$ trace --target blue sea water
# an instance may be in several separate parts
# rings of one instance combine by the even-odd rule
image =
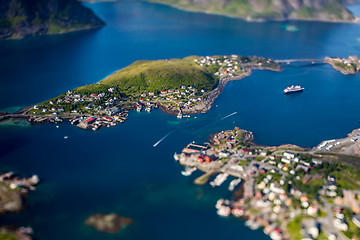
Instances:
[[[30,195],[27,202],[28,207],[24,212],[0,216],[0,224],[31,225],[35,230],[35,236],[39,239],[205,239],[217,239],[227,237],[242,239],[268,239],[261,231],[251,231],[245,227],[240,219],[217,217],[214,206],[217,198],[230,196],[225,187],[214,189],[208,186],[199,187],[192,183],[194,177],[184,177],[179,173],[182,169],[172,158],[174,152],[179,152],[190,141],[204,142],[215,132],[237,126],[254,132],[256,143],[270,145],[291,143],[310,148],[325,139],[343,137],[353,129],[359,127],[360,85],[360,76],[344,76],[326,65],[310,65],[298,64],[286,66],[283,72],[254,71],[252,76],[228,84],[209,112],[180,120],[159,110],[148,113],[131,112],[127,122],[112,128],[106,128],[95,132],[78,129],[67,123],[60,124],[58,128],[51,124],[31,126],[21,121],[0,123],[0,161],[1,171],[13,170],[25,177],[37,173],[44,182]],[[326,56],[345,56],[360,54],[360,26],[356,24],[344,24],[301,22],[284,22],[250,23],[237,19],[182,11],[161,5],[135,1],[120,1],[88,4],[107,24],[104,28],[56,36],[44,36],[15,41],[0,41],[0,109],[12,110],[37,103],[78,86],[95,82],[139,59],[157,59],[183,57],[190,55],[236,54],[265,56],[277,59],[302,58],[322,58]],[[117,235],[101,233],[84,225],[84,220],[91,214],[99,212],[105,213],[112,212],[134,219],[135,223]],[[304,93],[287,96],[282,94],[282,89],[293,84],[301,84],[305,89]],[[152,145],[171,132],[155,149]],[[295,26],[298,31],[288,31],[287,25]],[[234,112],[238,114],[222,119]],[[355,5],[352,10],[360,11]]]

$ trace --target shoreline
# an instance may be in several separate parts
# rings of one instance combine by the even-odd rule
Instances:
[[[346,192],[356,191],[357,188],[353,189],[341,185],[337,185],[336,181],[345,181],[341,176],[336,175],[336,179],[328,169],[328,165],[333,167],[341,164],[344,174],[348,174],[354,170],[351,162],[359,161],[359,155],[354,153],[348,156],[356,157],[350,161],[343,159],[344,155],[333,153],[340,158],[334,161],[325,155],[320,155],[315,150],[324,142],[329,143],[337,141],[331,140],[324,141],[311,149],[293,148],[297,145],[260,146],[253,143],[254,138],[252,132],[235,127],[235,130],[225,130],[211,135],[210,140],[211,144],[201,144],[189,143],[180,154],[174,154],[174,158],[181,165],[186,167],[183,175],[188,176],[197,169],[204,173],[199,177],[195,179],[194,184],[204,185],[213,179],[209,184],[213,187],[220,187],[226,180],[230,176],[241,179],[243,183],[236,188],[229,200],[221,198],[216,202],[217,214],[224,217],[232,216],[246,220],[245,225],[251,229],[263,228],[264,233],[274,239],[290,240],[295,234],[289,230],[289,226],[295,221],[296,217],[300,218],[300,229],[307,225],[310,219],[321,225],[320,231],[328,235],[335,232],[338,236],[344,233],[338,229],[329,232],[328,223],[324,223],[325,218],[321,212],[332,215],[331,208],[325,208],[316,198],[320,197],[321,201],[328,205],[335,206],[333,201],[342,197],[338,192]],[[304,188],[298,184],[309,185],[312,180],[317,181],[323,179],[329,179],[329,175],[338,189],[336,192],[331,189],[328,181],[321,181],[321,189],[314,191],[308,188]],[[356,142],[353,136],[360,136],[360,129],[355,129],[344,139],[338,140]],[[235,179],[229,184],[229,191],[232,184]],[[356,208],[350,208],[356,213]],[[298,212],[299,207],[304,210]],[[301,173],[306,168],[305,174]],[[304,232],[309,230],[305,227]]]
[[[356,18],[352,21],[340,20],[339,21],[335,20],[331,20],[311,19],[289,19],[285,18],[273,19],[250,19],[245,17],[235,16],[230,14],[213,12],[211,11],[204,11],[185,8],[170,4],[160,2],[144,0],[141,0],[141,1],[154,4],[159,4],[164,6],[168,6],[179,10],[191,13],[199,13],[209,15],[221,16],[230,18],[235,19],[240,19],[246,22],[255,23],[276,22],[298,21],[303,22],[301,21],[308,22],[315,22],[332,23],[353,24],[360,24],[360,18],[353,16]]]
[[[252,62],[244,62],[240,65],[242,69],[235,74],[221,74],[226,71],[221,64],[218,70],[220,74],[216,87],[209,92],[205,92],[199,97],[199,101],[192,105],[176,105],[172,104],[165,105],[164,101],[156,99],[155,101],[147,99],[147,101],[140,99],[140,95],[129,96],[130,99],[122,100],[112,106],[117,109],[115,114],[109,114],[103,111],[99,112],[76,111],[66,112],[62,109],[62,112],[54,110],[50,111],[51,104],[47,113],[35,113],[35,110],[31,115],[30,110],[37,109],[37,105],[27,107],[13,113],[4,112],[0,112],[0,122],[5,120],[14,118],[27,119],[32,123],[38,124],[48,122],[62,122],[62,120],[71,120],[84,121],[90,118],[94,118],[99,121],[94,128],[89,124],[85,124],[88,126],[82,128],[86,129],[93,128],[94,131],[104,126],[115,126],[118,122],[122,123],[127,119],[127,110],[135,110],[140,111],[144,108],[150,112],[152,108],[159,108],[163,111],[171,115],[176,115],[181,119],[183,114],[189,115],[201,113],[205,113],[210,110],[215,100],[222,92],[227,83],[229,82],[243,79],[251,75],[253,70],[261,70],[279,72],[284,71],[281,63],[288,60],[273,60],[261,57],[253,56],[247,56]],[[321,61],[325,64],[334,65],[329,60],[330,58],[326,57]],[[313,61],[310,59],[290,59],[291,62],[302,61]],[[355,62],[360,62],[356,56],[348,58]],[[169,95],[160,95],[158,96],[163,99]],[[196,63],[200,64],[199,61],[195,60]],[[260,62],[266,60],[267,63]],[[238,55],[231,55],[237,57],[238,59]],[[193,89],[190,85],[189,89]],[[298,148],[296,145],[294,148]],[[336,61],[341,61],[336,59]]]
[[[269,66],[255,61],[264,61],[265,58],[254,56],[249,56],[254,62],[248,62],[241,65],[242,70],[236,74],[230,74],[220,75],[217,85],[214,89],[201,95],[201,100],[196,104],[192,106],[173,106],[171,105],[167,106],[163,103],[156,101],[150,104],[152,108],[159,108],[168,114],[175,115],[180,113],[190,115],[190,114],[205,113],[210,110],[215,100],[222,92],[225,86],[228,82],[242,79],[251,75],[253,69],[280,72],[283,70],[280,64],[270,65],[274,62],[271,60],[267,60]],[[22,109],[14,113],[4,112],[0,113],[0,121],[13,118],[19,118],[28,119],[32,123],[59,122],[63,120],[69,120],[77,118],[89,118],[94,117],[97,119],[103,118],[104,114],[97,115],[93,113],[71,112],[48,112],[48,114],[30,114],[30,110],[34,109],[38,105],[33,105]],[[126,111],[135,109],[141,111],[146,105],[142,99],[136,100],[132,95],[131,100],[127,100],[121,104],[115,106],[119,108],[120,115]],[[225,71],[221,65],[219,72],[222,70]],[[115,122],[109,119],[106,121]],[[113,115],[109,115],[110,119]],[[123,119],[124,122],[127,119]]]

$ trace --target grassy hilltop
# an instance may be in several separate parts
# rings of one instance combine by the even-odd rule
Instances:
[[[198,89],[203,89],[207,91],[211,90],[216,86],[218,79],[214,74],[219,68],[215,66],[201,66],[192,61],[197,57],[189,57],[182,59],[173,59],[165,60],[147,61],[145,60],[137,61],[125,68],[116,72],[102,80],[98,83],[77,88],[73,91],[83,94],[103,92],[112,87],[119,89],[120,93],[126,95],[134,95],[146,92],[155,92],[163,90],[174,89],[180,88],[182,86],[193,86]]]
[[[180,59],[152,60],[154,61],[145,60],[137,61],[130,65],[114,73],[97,83],[79,87],[58,96],[33,107],[30,113],[36,115],[47,115],[51,114],[64,116],[83,114],[103,115],[104,114],[113,115],[112,111],[117,111],[114,107],[121,109],[129,109],[135,106],[160,107],[172,112],[176,111],[180,108],[187,113],[192,113],[203,112],[209,109],[214,98],[222,91],[222,87],[229,81],[243,78],[249,75],[252,69],[257,69],[275,71],[281,71],[281,66],[270,59],[254,56],[247,57],[235,55],[228,56],[208,56],[204,57],[192,56]],[[221,87],[216,89],[217,85]]]

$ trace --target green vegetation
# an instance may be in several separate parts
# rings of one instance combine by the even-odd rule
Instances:
[[[314,199],[317,195],[323,184],[323,180],[321,179],[311,179],[308,183],[304,184],[299,180],[293,179],[293,185],[305,193],[309,198]]]
[[[352,221],[353,213],[350,209],[346,208],[344,208],[343,212],[345,219],[348,224],[348,230],[345,232],[343,233],[350,239],[359,239],[360,237],[360,228],[357,227]]]
[[[302,236],[301,232],[302,216],[296,216],[292,221],[291,220],[287,226],[287,229],[290,235],[291,240],[301,240]]]
[[[142,93],[153,92],[172,89],[178,89],[182,86],[192,86],[199,90],[203,89],[207,91],[211,90],[216,87],[218,80],[213,74],[219,69],[216,66],[204,67],[197,64],[193,61],[196,57],[189,57],[182,59],[161,60],[153,61],[138,61],[123,69],[114,73],[98,83],[75,89],[75,92],[84,93],[89,93],[103,91],[111,86],[121,90],[121,93],[128,95],[133,95]]]
[[[354,16],[343,6],[339,0],[332,0],[324,1],[314,0],[316,8],[312,8],[305,4],[300,2],[298,6],[295,6],[288,1],[282,1],[280,3],[269,0],[260,0],[256,1],[244,0],[220,0],[216,1],[206,0],[195,1],[181,0],[147,0],[149,1],[161,3],[189,10],[220,14],[243,18],[256,20],[258,19],[262,20],[273,19],[285,19],[288,17],[294,19],[312,19],[327,20],[331,21],[336,20],[353,20]]]
[[[0,240],[13,240],[17,239],[17,236],[14,234],[4,233],[0,233]]]
[[[300,17],[305,19],[309,19],[314,17],[314,12],[316,12],[312,9],[308,7],[304,7],[302,8],[297,12],[299,16]]]
[[[325,231],[321,231],[319,234],[318,238],[316,239],[319,240],[328,240],[328,238],[324,232]]]
[[[13,27],[14,28],[19,26],[20,24],[21,23],[25,21],[26,20],[26,16],[18,16],[8,19],[10,21],[11,27]]]
[[[206,173],[202,175],[196,179],[194,181],[195,184],[199,185],[203,185],[207,183],[214,174],[214,172],[209,172],[207,173]]]
[[[334,65],[339,68],[344,69],[346,71],[356,71],[356,65],[352,63],[353,64],[348,64],[350,65],[340,62],[335,62]]]
[[[265,159],[266,158],[262,156],[258,156],[257,158],[256,156],[254,160],[257,161],[261,161]]]

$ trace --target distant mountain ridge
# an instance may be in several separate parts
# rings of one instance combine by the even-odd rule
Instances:
[[[282,20],[305,20],[328,21],[334,22],[339,21],[345,21],[350,22],[356,19],[353,15],[343,4],[345,0],[147,0],[150,1],[170,5],[179,8],[188,10],[225,15],[242,18],[251,21]]]
[[[97,17],[92,11],[84,6],[78,0],[0,0],[0,39],[19,39],[31,35],[56,34],[104,26],[104,22]]]

